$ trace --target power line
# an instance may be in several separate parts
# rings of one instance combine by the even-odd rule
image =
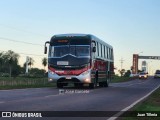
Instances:
[[[6,27],[10,29],[14,29],[14,30],[28,33],[36,35],[45,37],[49,37],[50,36],[39,34],[41,33],[37,33],[31,32],[26,30],[13,27],[8,25],[0,24],[0,26]]]
[[[42,56],[45,57],[45,55],[29,54],[28,53],[18,53],[18,54],[23,54],[23,55],[31,55],[31,56]],[[1,49],[0,51],[2,51],[2,52],[8,52],[8,51],[2,51]],[[16,52],[17,53],[17,52]]]
[[[33,45],[43,46],[45,45],[39,44],[38,44],[27,42],[15,40],[8,38],[0,37],[0,39],[9,41],[16,42],[20,43]]]
[[[34,54],[22,53],[17,53],[20,54],[28,55],[35,56],[46,56],[44,55],[40,55]]]

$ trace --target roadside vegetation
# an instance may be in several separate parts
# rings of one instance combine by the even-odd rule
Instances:
[[[43,58],[42,60],[42,64],[44,67],[44,69],[34,68],[31,67],[34,65],[34,59],[30,57],[30,61],[28,63],[25,62],[22,67],[21,65],[20,67],[19,62],[19,57],[21,56],[13,51],[9,50],[6,52],[0,52],[0,89],[11,89],[22,88],[39,87],[52,87],[55,85],[52,83],[48,83],[47,76],[47,72],[46,74],[45,68],[47,65],[47,58]],[[29,71],[26,75],[26,64],[28,64],[29,68]]]
[[[134,77],[122,76],[123,77],[115,75],[111,81],[111,83],[124,82],[133,80],[137,78],[138,77]]]
[[[48,83],[48,81],[47,77],[41,77],[43,78],[39,77],[41,78],[35,77],[18,77],[14,78],[13,76],[13,78],[5,77],[0,77],[0,90],[5,89],[12,89],[27,88],[33,88],[48,87],[52,87],[56,85],[53,83]]]
[[[147,98],[143,101],[134,106],[130,111],[132,111],[127,113],[126,111],[126,116],[128,117],[119,117],[118,120],[160,120],[160,111],[159,113],[160,109],[160,88],[158,89],[154,92]],[[138,112],[139,113],[147,115],[145,114],[150,113],[154,114],[154,113],[158,115],[157,117],[137,117]]]
[[[9,50],[6,52],[0,52],[0,77],[15,77],[27,75],[32,76],[43,77],[40,75],[45,75],[43,74],[47,71],[45,71],[45,68],[47,64],[47,58],[44,57],[42,60],[42,64],[44,67],[44,69],[32,68],[32,65],[33,67],[35,61],[34,60],[33,58],[29,57],[29,61],[24,63],[22,67],[21,65],[20,67],[19,62],[20,55],[19,54],[14,52],[14,51]],[[29,73],[26,74],[26,65],[29,66]]]
[[[125,71],[124,69],[120,70],[119,69],[120,76],[118,75],[114,75],[112,81],[111,79],[111,83],[123,82],[130,81],[138,78],[136,76],[134,77],[130,77],[131,73],[130,70]]]
[[[160,111],[160,88],[156,90],[152,95],[148,97],[148,99],[137,105],[133,108],[133,110],[138,111]]]

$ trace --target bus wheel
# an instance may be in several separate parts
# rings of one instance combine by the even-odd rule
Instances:
[[[57,88],[63,88],[63,84],[61,83],[57,83]]]
[[[94,89],[95,87],[94,83],[89,83],[89,87],[90,89]]]
[[[83,83],[74,83],[74,86],[79,88],[82,87],[83,87]]]
[[[104,82],[99,82],[99,86],[102,87],[108,87],[108,82],[106,81]]]
[[[103,81],[103,86],[106,87],[110,86],[109,85],[109,83],[107,79],[104,83]]]
[[[104,82],[104,87],[108,87],[108,82]]]
[[[99,82],[99,87],[103,87],[104,86],[103,82]]]
[[[95,83],[89,83],[89,88],[93,89],[97,87],[97,84]]]

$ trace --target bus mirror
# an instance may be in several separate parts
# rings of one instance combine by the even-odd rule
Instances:
[[[45,45],[44,54],[47,54],[47,47]]]
[[[46,43],[45,41],[45,45],[44,54],[47,54],[47,48],[46,44],[51,44],[50,43],[48,40]]]
[[[93,50],[91,51],[96,52],[96,47],[93,47]]]

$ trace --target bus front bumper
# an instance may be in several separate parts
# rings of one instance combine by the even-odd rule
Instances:
[[[73,83],[91,83],[91,70],[88,70],[84,72],[79,75],[67,75],[63,76],[62,74],[62,76],[58,75],[57,74],[52,72],[48,72],[48,81],[51,82],[55,82],[68,83],[72,82]]]

